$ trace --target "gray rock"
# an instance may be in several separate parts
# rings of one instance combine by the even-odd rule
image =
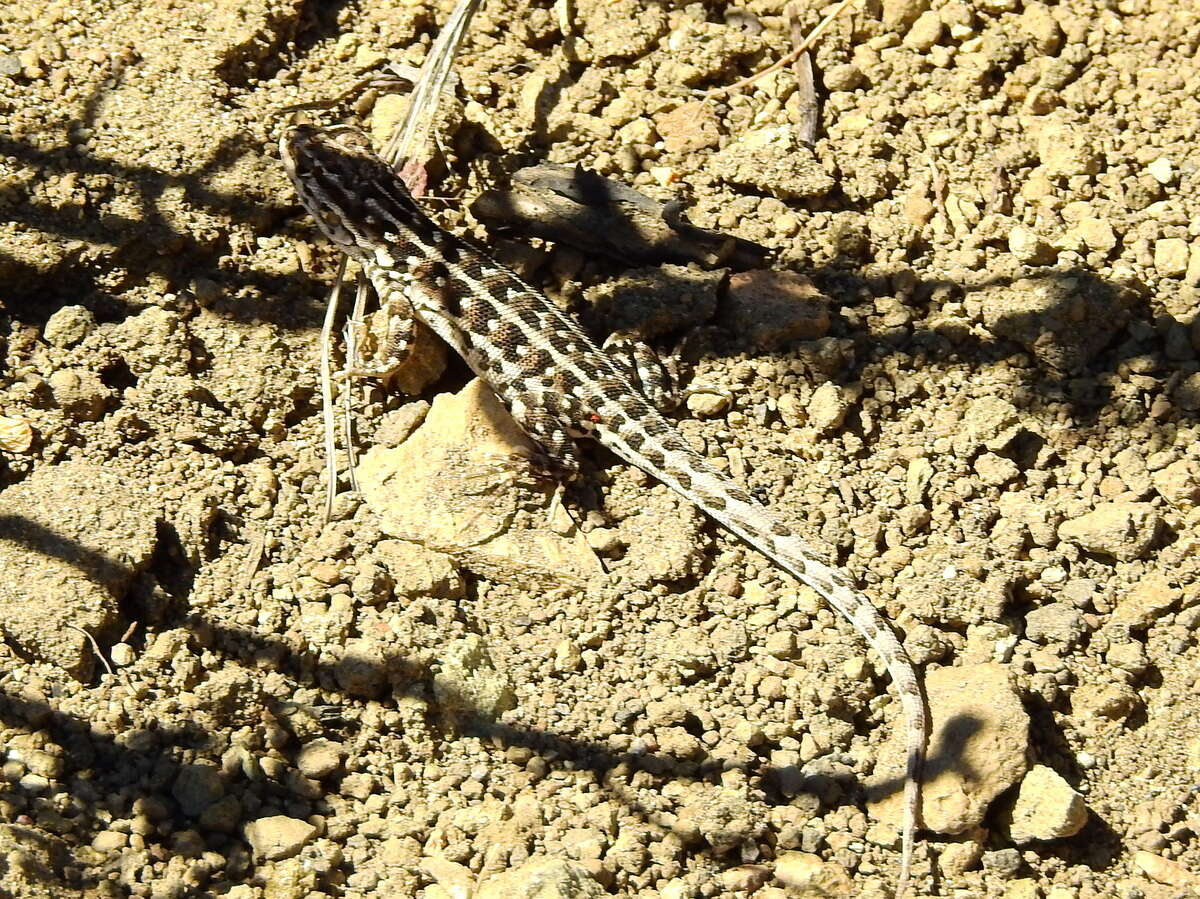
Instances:
[[[512,684],[507,674],[497,669],[492,661],[483,638],[475,633],[449,643],[442,655],[440,669],[433,677],[433,692],[441,709],[455,717],[494,720],[503,712],[515,707],[516,699]]]
[[[1086,623],[1081,613],[1070,604],[1058,602],[1033,610],[1026,615],[1026,637],[1042,643],[1057,643],[1067,647],[1075,645],[1087,632]]]
[[[826,195],[834,186],[834,179],[824,168],[811,149],[800,142],[792,126],[778,126],[751,131],[718,152],[709,163],[709,170],[729,183],[754,188],[769,196],[785,199],[802,199]]]
[[[1068,373],[1082,368],[1104,347],[1123,326],[1127,317],[1130,300],[1128,293],[1114,286],[1085,275],[1055,276],[1017,280],[1010,285],[996,285],[978,291],[971,300],[981,303],[983,321],[991,334],[1020,343],[1043,365],[1055,372]]]
[[[190,817],[196,817],[202,814],[206,809],[225,795],[225,786],[220,771],[215,765],[203,763],[181,765],[172,787],[172,795],[179,804],[182,811]]]

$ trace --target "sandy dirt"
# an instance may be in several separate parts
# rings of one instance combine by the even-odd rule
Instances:
[[[339,96],[385,61],[419,63],[447,9],[409,0],[357,3],[53,1],[4,5],[0,50],[0,896],[289,897],[885,897],[895,885],[898,713],[880,665],[850,628],[794,582],[658,486],[592,446],[547,540],[565,554],[535,577],[525,550],[507,550],[510,565],[397,529],[386,500],[343,489],[325,525],[317,336],[337,259],[293,198],[274,146],[284,106]],[[1200,895],[1200,174],[1200,12],[1179,0],[881,0],[853,2],[814,49],[819,121],[815,145],[798,137],[806,111],[791,68],[720,97],[699,96],[777,60],[791,45],[781,3],[753,0],[744,7],[577,0],[565,35],[560,7],[489,0],[466,43],[430,209],[446,227],[473,234],[597,330],[640,323],[666,349],[686,335],[699,358],[693,378],[727,393],[694,396],[677,415],[688,438],[853,573],[888,614],[928,678],[935,727],[915,895],[1020,899],[1170,899]],[[539,161],[584,165],[664,201],[685,193],[693,222],[767,245],[775,257],[758,272],[635,265],[487,230],[470,215],[471,200]],[[473,402],[465,366],[456,360],[416,398],[362,383],[353,389],[360,453],[465,446],[495,416]],[[502,478],[477,489],[501,529],[540,526],[542,486]],[[397,111],[386,89],[363,88],[323,116],[385,135]],[[805,31],[828,9],[800,3]]]

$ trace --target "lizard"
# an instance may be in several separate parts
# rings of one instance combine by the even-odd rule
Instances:
[[[866,595],[787,524],[708,462],[639,388],[636,370],[600,348],[573,317],[473,242],[439,227],[417,204],[394,169],[375,154],[362,131],[345,125],[326,129],[298,123],[285,129],[280,139],[281,160],[301,202],[330,242],[358,262],[391,315],[390,354],[402,354],[411,321],[420,320],[462,356],[469,368],[493,390],[517,422],[540,447],[557,477],[569,478],[579,470],[576,439],[593,438],[623,460],[654,477],[821,596],[853,625],[882,659],[902,705],[907,752],[897,898],[903,894],[910,878],[927,731],[924,699],[916,670],[891,626]]]

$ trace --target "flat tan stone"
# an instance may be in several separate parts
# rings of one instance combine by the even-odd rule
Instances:
[[[530,580],[580,583],[603,570],[585,538],[570,525],[551,530],[550,512],[552,489],[548,483],[536,484],[527,461],[536,448],[488,387],[475,379],[456,394],[442,394],[435,399],[423,424],[397,447],[375,447],[364,456],[356,473],[366,502],[379,519],[380,528],[387,534],[451,556],[464,566],[492,580],[528,585]],[[542,507],[526,514],[524,508],[531,500]]]

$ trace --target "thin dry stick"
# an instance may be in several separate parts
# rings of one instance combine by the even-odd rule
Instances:
[[[122,683],[131,695],[135,692],[125,670],[121,669],[119,675],[115,671],[101,651],[97,642],[90,632],[72,623],[67,623],[65,626],[81,633],[90,645],[95,655],[99,659],[109,675]]]
[[[358,492],[357,473],[357,459],[355,447],[353,423],[353,406],[348,381],[342,393],[343,399],[343,432],[351,490]],[[365,307],[370,288],[366,279],[360,271],[356,285],[355,301],[351,314],[353,321],[362,322],[365,318]],[[348,324],[344,331],[345,337],[346,359],[351,360],[357,359],[359,354],[358,341],[358,333],[355,328]]]
[[[472,18],[483,0],[459,0],[430,50],[413,90],[409,107],[401,124],[395,129],[384,150],[383,158],[395,166],[403,167],[424,143],[435,122],[440,100],[448,82],[456,55]]]
[[[842,0],[808,35],[804,40],[790,52],[766,68],[732,84],[699,93],[702,98],[711,98],[746,87],[761,78],[783,68],[798,58],[814,44],[817,39],[853,0]]]
[[[320,338],[320,372],[322,400],[323,429],[327,484],[325,511],[325,522],[331,521],[336,492],[338,472],[336,458],[336,451],[332,361],[332,336],[341,300],[341,290],[347,266],[347,257],[342,255],[336,279],[328,300]]]
[[[102,653],[96,640],[88,631],[83,628],[71,623],[66,623],[65,626],[82,634],[90,645],[95,655],[101,662],[109,675],[115,678],[116,674],[107,659]]]
[[[242,585],[244,590],[249,591],[253,584],[254,577],[260,568],[266,549],[266,533],[264,531],[257,534],[251,544],[243,566]]]
[[[795,59],[792,68],[797,80],[796,92],[798,99],[798,119],[795,130],[800,141],[810,146],[815,143],[819,121],[819,110],[816,96],[811,52],[806,50]],[[803,42],[805,38],[802,32],[797,0],[793,0],[784,8],[794,46]]]

